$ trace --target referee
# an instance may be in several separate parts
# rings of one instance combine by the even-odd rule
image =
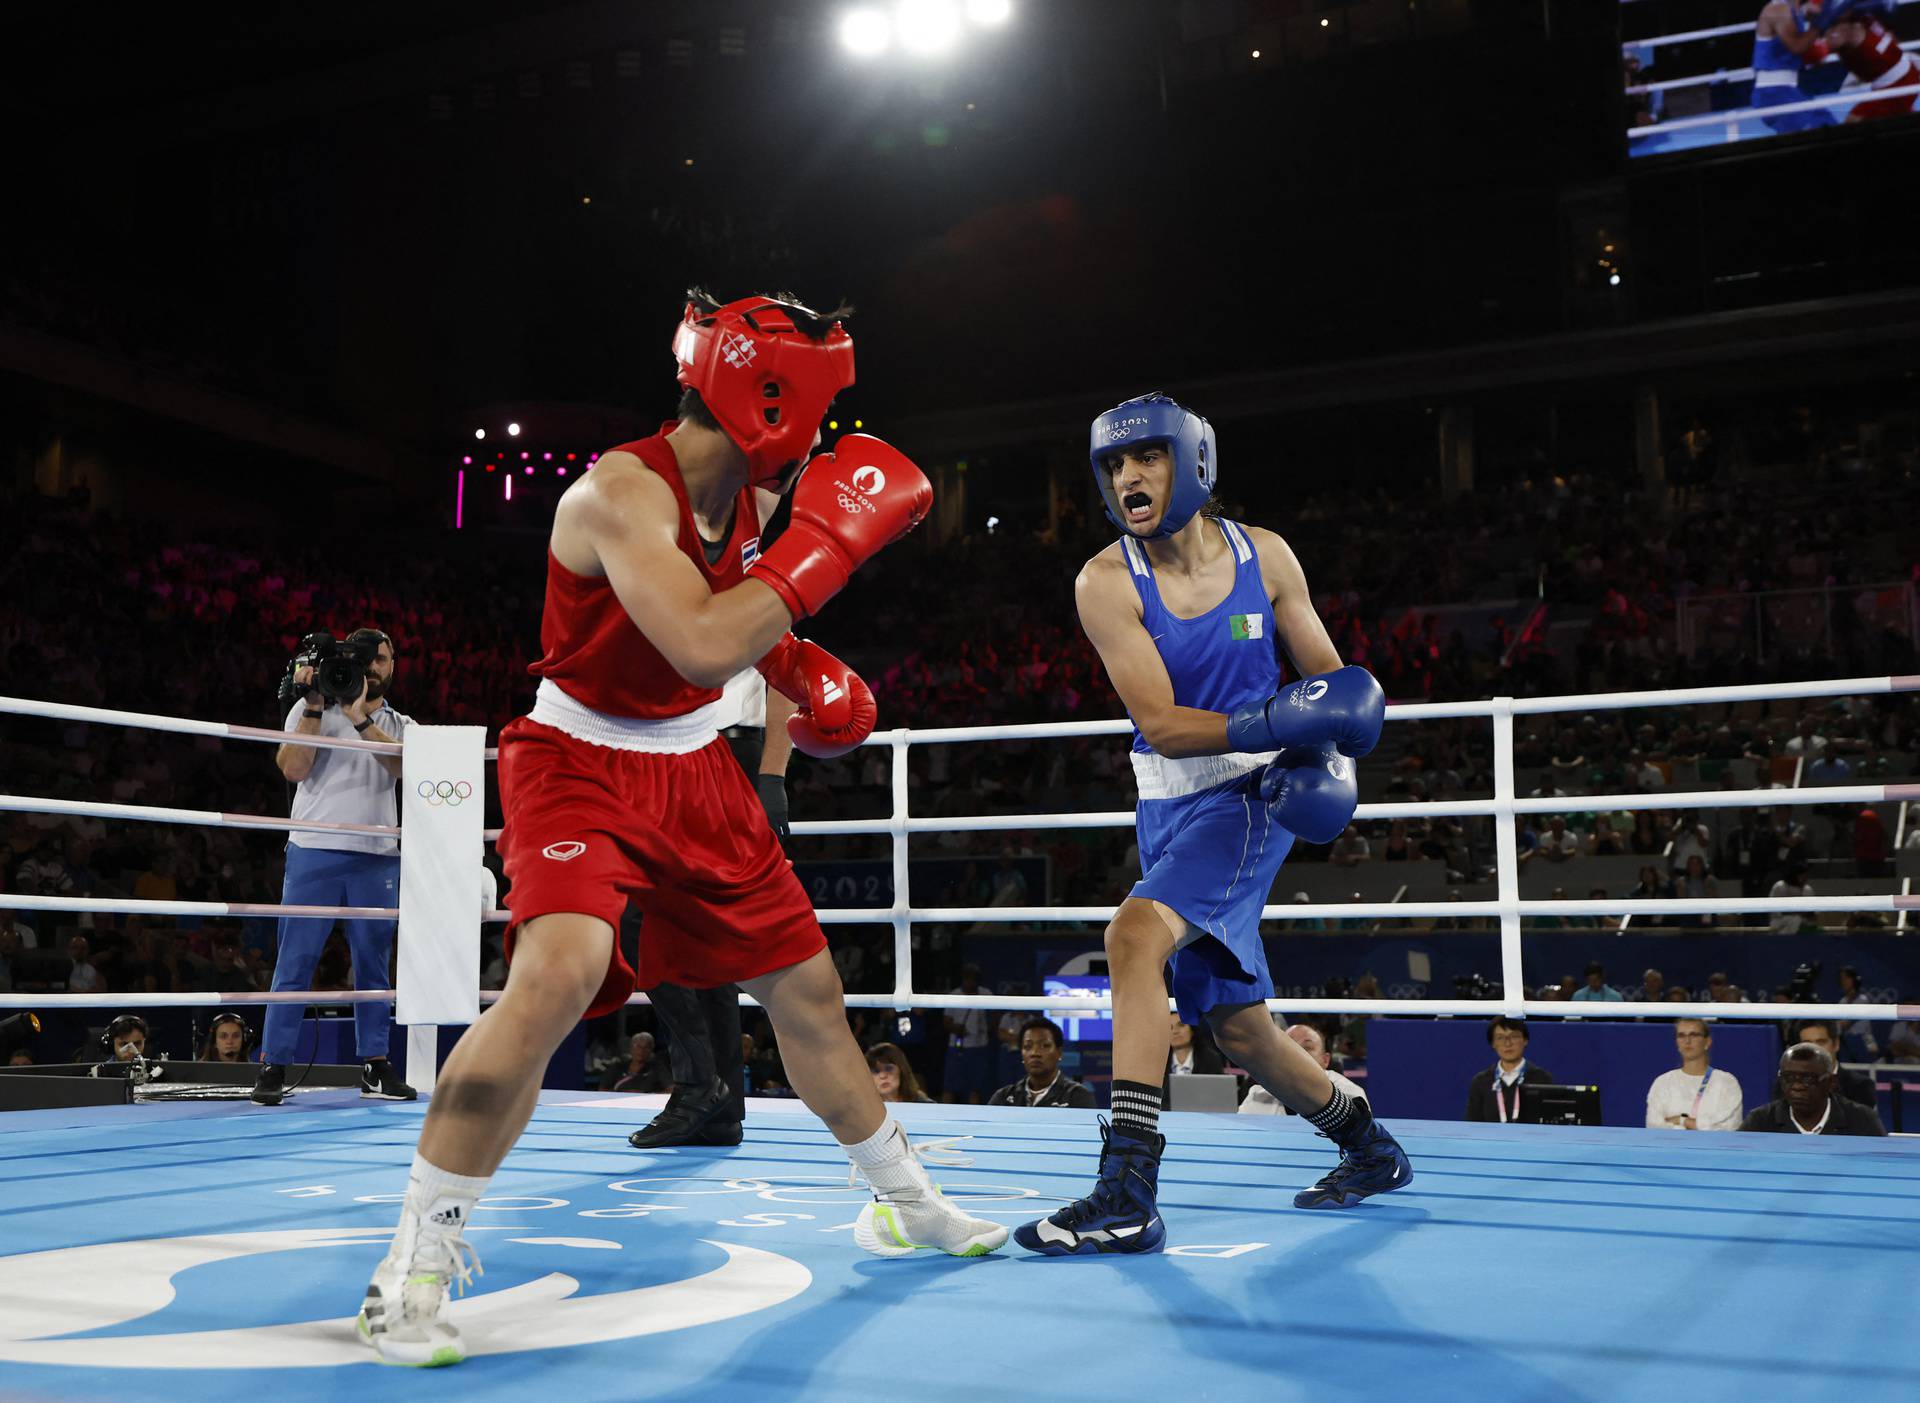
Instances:
[[[296,787],[290,815],[297,821],[397,826],[395,782],[401,775],[401,757],[356,750],[303,746],[292,740],[276,748],[275,761],[284,777]],[[287,844],[283,904],[396,908],[400,865],[397,840],[389,835],[294,831]],[[360,628],[347,638],[348,645],[378,643],[358,699],[337,704],[325,700],[316,688],[313,668],[303,667],[294,674],[295,687],[306,689],[285,718],[284,729],[295,737],[315,735],[393,743],[401,741],[411,720],[386,704],[396,665],[391,639],[377,628]],[[388,1059],[391,1009],[384,1001],[355,1004],[356,1053],[362,1064],[361,1096],[368,1099],[415,1100],[418,1093],[395,1075]],[[286,1081],[305,1009],[296,1003],[275,1003],[265,1014],[261,1069],[251,1099],[263,1105],[277,1105],[287,1096]],[[271,989],[306,990],[334,922],[332,918],[280,918],[277,957]],[[384,919],[344,920],[356,989],[391,989],[390,966],[396,921]]]

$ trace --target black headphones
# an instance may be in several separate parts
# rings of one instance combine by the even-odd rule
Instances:
[[[240,1014],[228,1011],[218,1014],[211,1020],[206,1033],[205,1045],[209,1050],[213,1049],[215,1035],[223,1023],[237,1024],[240,1029],[242,1037],[241,1055],[243,1060],[255,1045],[255,1032]]]
[[[124,1034],[137,1030],[147,1037],[151,1036],[149,1026],[143,1018],[137,1015],[124,1014],[116,1017],[111,1021],[101,1036],[100,1043],[103,1049],[110,1055],[115,1053],[115,1040]]]

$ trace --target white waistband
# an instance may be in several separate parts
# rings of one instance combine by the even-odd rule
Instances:
[[[587,743],[620,750],[668,754],[687,754],[702,748],[716,739],[720,701],[712,702],[680,716],[652,719],[611,716],[587,708],[551,680],[542,678],[528,719],[554,728]]]
[[[1909,56],[1894,68],[1872,80],[1870,86],[1875,90],[1896,86],[1903,86],[1913,83],[1916,76],[1914,59]]]
[[[1757,88],[1798,87],[1799,68],[1793,69],[1760,69],[1755,71],[1754,83]]]
[[[1213,788],[1240,778],[1270,762],[1278,752],[1169,758],[1154,752],[1130,752],[1140,800],[1176,798]]]

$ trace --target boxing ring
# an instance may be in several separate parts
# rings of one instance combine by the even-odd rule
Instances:
[[[1626,85],[1626,96],[1643,98],[1657,120],[1628,127],[1629,149],[1634,156],[1692,150],[1784,134],[1767,120],[1788,117],[1810,119],[1790,124],[1788,130],[1809,129],[1815,120],[1844,124],[1858,105],[1920,95],[1920,84],[1908,82],[1880,87],[1863,85],[1846,73],[1840,57],[1830,55],[1802,70],[1810,85],[1800,100],[1763,107],[1749,105],[1755,69],[1726,61],[1740,53],[1751,55],[1756,22],[1751,17],[1741,22],[1622,39],[1622,59],[1636,59],[1661,74],[1670,66],[1662,53],[1673,54],[1671,66],[1702,65],[1698,70]],[[1665,110],[1670,96],[1690,100],[1701,88],[1707,90],[1703,109],[1668,117]],[[1888,10],[1896,13],[1920,0],[1892,0]],[[1920,48],[1920,40],[1905,40],[1898,46],[1909,54]]]
[[[742,1146],[634,1152],[624,1141],[661,1098],[548,1091],[475,1216],[487,1276],[458,1304],[475,1356],[449,1377],[464,1395],[504,1396],[535,1384],[585,1399],[890,1396],[965,1400],[1010,1385],[1081,1400],[1158,1387],[1206,1397],[1308,1399],[1355,1387],[1442,1398],[1778,1397],[1920,1383],[1911,1347],[1910,1267],[1920,1243],[1920,1143],[1395,1120],[1419,1177],[1408,1189],[1342,1214],[1294,1211],[1290,1195],[1325,1171],[1332,1152],[1294,1119],[1170,1114],[1161,1195],[1172,1250],[1149,1258],[876,1260],[846,1240],[861,1199],[828,1132],[795,1101],[751,1100]],[[449,1385],[378,1367],[351,1335],[350,1315],[390,1233],[423,1108],[321,1089],[281,1107],[185,1102],[13,1112],[0,1121],[0,1396],[11,1398],[200,1398],[215,1386],[400,1398]],[[1269,906],[1267,919],[1488,916],[1499,920],[1503,996],[1476,1000],[1274,999],[1288,1012],[1568,1016],[1570,1005],[1524,997],[1522,916],[1619,914],[1620,901],[1521,901],[1513,816],[1578,808],[1696,809],[1781,804],[1797,789],[1525,798],[1514,792],[1514,720],[1517,715],[1913,692],[1920,675],[1792,684],[1391,706],[1388,721],[1486,717],[1495,737],[1492,798],[1361,805],[1358,819],[1473,815],[1494,820],[1498,877],[1491,901]],[[913,989],[913,927],[926,922],[1104,922],[1110,908],[908,906],[907,846],[915,833],[1130,825],[1131,812],[924,818],[910,814],[907,761],[911,746],[1124,734],[1124,721],[882,732],[869,742],[891,750],[893,811],[887,819],[794,823],[795,836],[886,833],[893,841],[894,905],[819,911],[823,923],[891,926],[897,984],[891,993],[847,996],[848,1005],[1090,1011],[1108,999],[938,995]],[[1085,1190],[1096,1146],[1091,1112],[908,1105],[897,1109],[915,1138],[958,1137],[971,1163],[936,1173],[971,1212],[1012,1224],[1047,1212]],[[1635,915],[1916,910],[1920,899],[1903,891],[1867,896],[1634,900]],[[284,818],[3,796],[0,809],[291,831]],[[339,915],[335,908],[6,895],[20,911]],[[0,712],[279,743],[283,733],[0,697]],[[311,1002],[306,994],[0,995],[1,1009]],[[1580,1018],[1777,1018],[1778,1005],[1582,1003]],[[1903,804],[1920,798],[1920,783],[1820,786],[1801,802]],[[1853,1019],[1920,1018],[1920,1006],[1794,1005],[1795,1016]],[[1849,1327],[1839,1350],[1829,1328],[1837,1310]],[[376,989],[326,1002],[395,997]]]

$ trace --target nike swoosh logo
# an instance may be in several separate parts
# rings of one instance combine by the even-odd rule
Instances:
[[[1396,1180],[1400,1177],[1401,1169],[1397,1164],[1391,1177]]]

